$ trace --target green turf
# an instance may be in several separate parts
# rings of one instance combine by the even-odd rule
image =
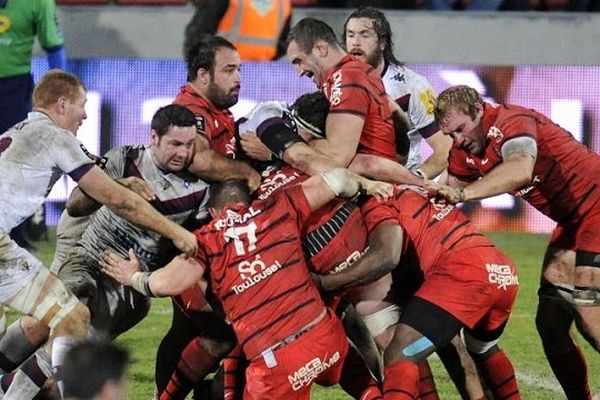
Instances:
[[[553,375],[545,361],[540,341],[535,330],[534,319],[537,302],[536,292],[538,283],[543,252],[548,238],[543,235],[532,235],[510,232],[488,234],[517,264],[519,268],[520,291],[514,312],[499,345],[505,349],[515,366],[523,399],[532,400],[556,400],[564,398]],[[131,380],[130,399],[152,399],[154,358],[157,345],[170,324],[170,302],[166,299],[155,299],[153,304],[150,315],[135,328],[119,338],[118,342],[132,350],[133,361],[130,371]],[[431,361],[441,399],[459,399],[458,395],[449,380],[439,361],[434,357]],[[600,394],[600,358],[585,341],[578,337],[588,361],[593,393]],[[313,398],[320,400],[350,399],[337,388],[320,388],[316,387]],[[52,255],[53,231],[49,241],[38,244],[39,255],[48,265]]]

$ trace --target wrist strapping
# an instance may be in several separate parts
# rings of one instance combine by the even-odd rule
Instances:
[[[148,297],[156,297],[152,292],[150,288],[150,280],[151,272],[144,272],[138,271],[133,274],[130,279],[130,284],[134,289]]]
[[[464,202],[465,200],[464,187],[461,187],[459,190],[459,197],[458,202]]]
[[[333,191],[337,197],[346,198],[353,198],[359,193],[361,186],[359,182],[355,179],[350,177],[344,168],[334,168],[320,174],[324,180]]]

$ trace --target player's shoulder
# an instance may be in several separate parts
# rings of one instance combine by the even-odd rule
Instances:
[[[382,78],[387,91],[391,92],[396,91],[407,93],[418,93],[427,90],[433,90],[427,78],[410,69],[403,65],[393,64],[388,64],[385,72]]]

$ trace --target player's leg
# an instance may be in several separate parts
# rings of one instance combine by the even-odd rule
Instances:
[[[0,340],[0,369],[2,373],[7,373],[12,371],[31,356],[40,346],[46,342],[50,334],[50,330],[47,326],[28,316],[23,316],[9,325],[4,336]]]
[[[502,325],[491,331],[476,328],[472,330],[468,329],[464,329],[464,338],[467,348],[475,361],[480,372],[482,378],[488,388],[496,399],[512,399],[516,400],[521,398],[517,384],[514,369],[511,362],[503,351],[498,346],[498,342],[505,325]]]
[[[78,341],[86,337],[88,330],[90,317],[88,309],[83,303],[79,302],[75,296],[69,292],[58,278],[43,267],[31,283],[18,292],[15,296],[4,303],[8,306],[33,317],[49,327],[52,331],[49,353],[51,354],[52,366],[54,372],[59,370],[65,355],[69,348]],[[17,398],[26,399],[24,395]],[[11,390],[12,386],[7,393],[7,397]],[[60,380],[58,383],[60,389]]]
[[[554,231],[544,259],[540,287],[538,292],[539,302],[536,317],[536,327],[541,339],[546,357],[567,398],[572,399],[583,399],[590,398],[587,368],[587,364],[583,355],[571,333],[571,329],[574,319],[573,300],[572,296],[576,254],[574,250],[575,242],[573,237],[559,227]]]
[[[469,353],[461,337],[458,335],[452,339],[451,343],[441,348],[436,351],[459,393],[463,399],[481,399],[485,398],[484,390],[482,386],[475,362]]]
[[[434,304],[415,296],[407,303],[399,322],[396,326],[394,336],[384,354],[385,369],[384,390],[384,399],[394,400],[399,399],[413,399],[418,397],[419,391],[419,369],[418,364],[424,360],[438,348],[447,345],[463,326],[461,322],[450,314]]]

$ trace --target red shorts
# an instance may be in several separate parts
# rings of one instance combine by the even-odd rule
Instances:
[[[244,395],[244,400],[265,399],[279,400],[284,399],[292,399],[297,400],[310,399],[311,383],[315,382],[327,386],[336,384],[339,380],[344,360],[348,351],[348,346],[343,327],[339,319],[328,310],[325,318],[309,331],[287,345],[272,352],[272,360],[277,364],[269,368],[267,364],[269,356],[259,357],[252,361],[246,371],[246,385]]]
[[[566,224],[558,225],[553,232],[550,240],[549,247],[556,247],[568,250],[581,250],[594,253],[600,253],[600,210],[594,209],[585,216],[581,223],[575,226],[570,226]]]
[[[518,292],[518,281],[516,273],[516,267],[509,258],[494,248],[481,247],[456,252],[425,273],[425,281],[415,295],[428,301],[445,310],[470,328],[478,327],[490,331],[499,327],[507,321]]]

